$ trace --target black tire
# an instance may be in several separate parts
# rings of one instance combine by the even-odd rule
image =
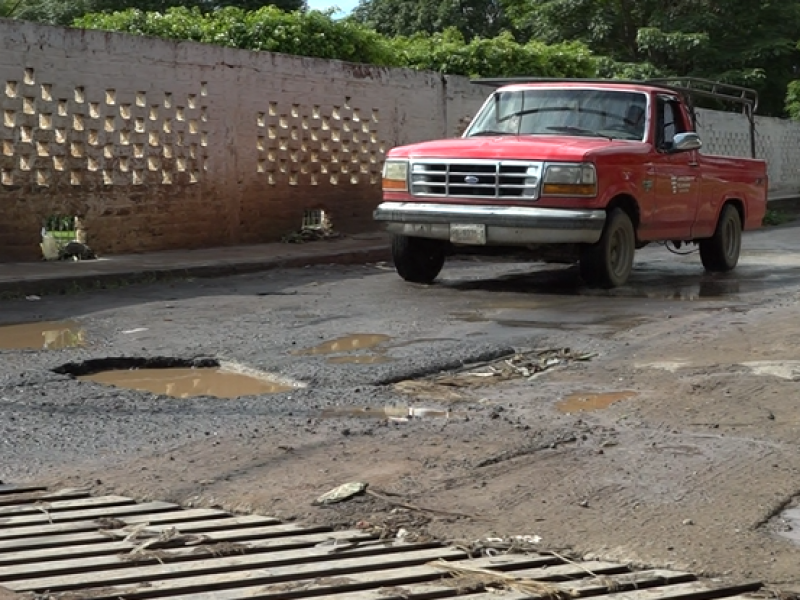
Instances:
[[[603,232],[599,241],[592,245],[587,246],[582,250],[579,265],[581,277],[588,285],[609,288],[619,287],[626,283],[632,270],[636,244],[635,232],[632,221],[626,212],[616,207],[609,212]]]
[[[433,282],[440,272],[444,265],[446,253],[446,244],[440,240],[394,235],[392,239],[392,255],[396,270],[403,279],[410,282],[427,284]]]
[[[721,211],[714,235],[710,238],[700,241],[699,245],[701,260],[705,269],[710,272],[725,272],[733,270],[738,262],[741,248],[742,226],[740,215],[734,206],[730,204],[726,204]]]

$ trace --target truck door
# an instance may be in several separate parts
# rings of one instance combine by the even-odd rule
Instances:
[[[690,239],[700,197],[700,174],[697,151],[683,152],[672,152],[675,134],[691,131],[685,114],[677,97],[659,94],[657,97],[655,142],[657,153],[655,161],[656,180],[655,189],[655,208],[654,231],[661,239],[685,240]]]

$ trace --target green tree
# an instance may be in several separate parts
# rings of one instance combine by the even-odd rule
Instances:
[[[349,18],[390,37],[440,33],[449,28],[456,28],[468,42],[477,37],[493,38],[508,28],[509,24],[500,0],[361,0]]]
[[[623,63],[644,65],[644,70],[670,75],[707,77],[755,87],[761,92],[763,113],[778,114],[782,112],[786,87],[800,58],[796,45],[800,35],[800,0],[619,0],[504,0],[506,11],[515,26],[516,34],[523,39],[531,37],[550,43],[566,40],[580,40],[596,53]]]

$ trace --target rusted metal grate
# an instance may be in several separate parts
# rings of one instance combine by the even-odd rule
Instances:
[[[574,597],[602,596],[604,600],[712,600],[737,597],[759,588],[759,584],[732,586],[703,583],[690,573],[661,570],[632,571],[626,565],[600,561],[572,562],[550,554],[520,554],[470,559],[464,550],[433,543],[410,543],[382,540],[358,530],[334,532],[321,528],[304,527],[257,515],[238,516],[216,509],[187,509],[165,502],[138,503],[123,496],[92,497],[85,491],[70,489],[51,492],[44,488],[0,486],[0,598],[5,588],[24,598],[43,600],[116,600],[153,599],[212,600],[317,598],[327,600],[423,600],[457,596],[469,600],[543,598],[543,594],[515,591],[498,593],[482,589],[475,581],[453,579],[429,563],[440,560],[470,568],[483,568],[546,584],[550,590],[568,592]],[[162,534],[163,544],[139,551],[144,533]],[[169,540],[180,543],[170,548]]]

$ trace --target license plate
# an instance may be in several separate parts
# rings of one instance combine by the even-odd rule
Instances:
[[[486,225],[472,225],[450,224],[450,241],[457,244],[482,245],[486,244]]]

